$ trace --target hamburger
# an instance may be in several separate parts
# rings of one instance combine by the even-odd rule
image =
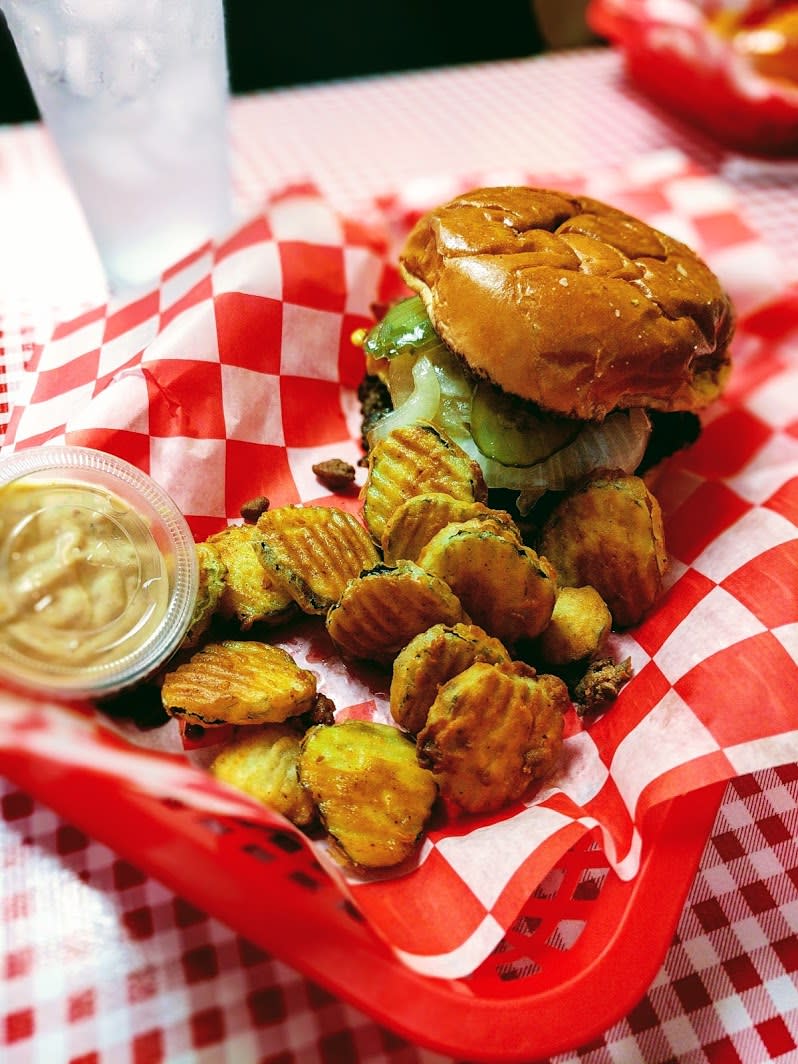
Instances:
[[[480,464],[488,487],[512,492],[518,512],[525,515],[547,491],[566,491],[599,468],[642,473],[696,438],[700,429],[697,413],[721,394],[731,368],[728,350],[734,325],[731,301],[711,269],[685,244],[614,207],[584,196],[533,187],[491,187],[463,194],[422,216],[410,232],[398,259],[401,275],[412,294],[392,305],[374,327],[358,338],[366,355],[366,376],[360,392],[367,448],[398,426],[419,420],[435,423]]]

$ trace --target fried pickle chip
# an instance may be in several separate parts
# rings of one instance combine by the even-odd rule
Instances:
[[[437,790],[432,774],[418,764],[414,743],[393,726],[365,721],[349,720],[329,727],[319,726],[310,729],[302,743],[299,764],[300,780],[310,793],[329,833],[345,856],[355,864],[365,868],[385,868],[401,863],[413,853],[435,801]]]
[[[413,563],[402,561],[395,567],[380,565],[349,582],[337,604],[329,611],[326,621],[328,633],[344,657],[390,664],[399,652],[415,636],[437,623],[453,625],[468,620],[459,600],[445,581],[425,571]]]
[[[231,526],[209,537],[206,542],[215,549],[226,567],[225,587],[219,601],[219,614],[229,619],[236,619],[242,630],[247,631],[257,622],[272,626],[283,623],[297,612],[294,602],[285,591],[278,587],[261,565],[256,550],[256,541],[253,526],[245,524]]]
[[[593,478],[562,501],[546,521],[541,534],[540,549],[554,566],[561,584],[575,586],[592,585],[608,605],[615,625],[623,628],[639,622],[660,595],[668,563],[660,505],[640,477],[611,472]]]
[[[316,679],[313,673],[300,668],[286,650],[256,641],[228,640],[207,645],[165,676],[161,692],[164,709],[173,716],[204,725],[278,723],[312,708],[316,695]]]
[[[510,661],[509,653],[500,641],[490,636],[476,625],[459,624],[452,626],[437,624],[416,636],[401,650],[394,661],[390,691],[390,706],[392,717],[400,727],[413,734],[421,730],[426,722],[428,712],[437,694],[439,687],[477,661],[496,663]]]
[[[427,722],[417,738],[418,759],[422,765],[431,769],[442,795],[456,802],[464,811],[474,813],[492,812],[522,797],[530,782],[548,774],[557,762],[562,745],[563,715],[570,705],[566,684],[555,676],[535,674],[534,670],[520,662],[493,664],[477,662],[442,686],[428,713]]]
[[[182,645],[185,649],[196,647],[209,627],[226,587],[227,567],[216,548],[211,543],[201,542],[195,546],[198,564],[198,588],[190,625]]]
[[[361,495],[365,523],[375,541],[381,542],[387,521],[401,504],[411,497],[429,492],[439,492],[467,502],[486,501],[487,490],[481,469],[464,451],[438,428],[427,423],[419,422],[397,429],[375,444],[368,456],[369,471]]]
[[[256,528],[261,563],[275,583],[294,599],[302,611],[309,614],[324,614],[339,598],[347,581],[379,563],[379,557],[374,544],[363,526],[353,514],[337,508],[318,506],[285,506],[267,512],[259,518]]]
[[[447,524],[475,519],[489,519],[510,529],[520,538],[520,534],[508,512],[490,508],[483,503],[457,499],[442,492],[427,492],[409,498],[396,509],[386,522],[381,541],[384,561],[390,565],[401,559],[417,561],[421,551],[428,541]]]
[[[561,666],[592,659],[599,653],[611,629],[612,617],[609,608],[596,590],[589,586],[559,588],[550,622],[535,642],[535,651],[546,664],[553,666]]]
[[[290,726],[283,724],[268,724],[258,728],[246,727],[228,744],[221,749],[210,766],[210,771],[214,777],[246,793],[271,809],[283,815],[297,825],[308,825],[315,817],[315,808],[311,796],[298,779],[297,767],[302,736]]]
[[[556,597],[556,576],[547,559],[523,544],[504,527],[491,521],[473,520],[446,526],[432,538],[419,554],[418,563],[422,568],[446,581],[458,597],[471,619],[492,635],[511,646],[521,638],[533,638],[543,630],[550,620]]]

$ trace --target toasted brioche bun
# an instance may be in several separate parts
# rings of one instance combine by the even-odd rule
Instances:
[[[524,186],[477,189],[429,212],[413,227],[400,256],[400,268],[407,285],[421,295],[432,324],[447,346],[464,359],[473,373],[552,412],[582,419],[601,419],[615,408],[642,407],[666,411],[700,409],[718,396],[730,370],[727,348],[734,328],[730,300],[709,267],[686,245],[618,210],[590,198]]]

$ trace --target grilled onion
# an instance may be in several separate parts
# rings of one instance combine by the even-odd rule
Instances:
[[[397,429],[419,421],[435,422],[441,402],[441,390],[435,370],[431,362],[423,356],[416,359],[412,366],[413,389],[405,400],[377,421],[368,435],[370,447]]]

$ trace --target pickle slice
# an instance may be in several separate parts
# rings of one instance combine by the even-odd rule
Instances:
[[[530,466],[543,460],[572,440],[581,427],[578,421],[544,415],[539,410],[523,400],[502,391],[486,381],[480,381],[475,388],[471,404],[471,434],[479,450],[488,457],[508,466]]]
[[[388,311],[383,319],[369,331],[363,343],[363,348],[370,357],[392,359],[399,355],[411,351],[417,354],[430,351],[443,346],[426,313],[422,299],[418,295],[396,302]]]

